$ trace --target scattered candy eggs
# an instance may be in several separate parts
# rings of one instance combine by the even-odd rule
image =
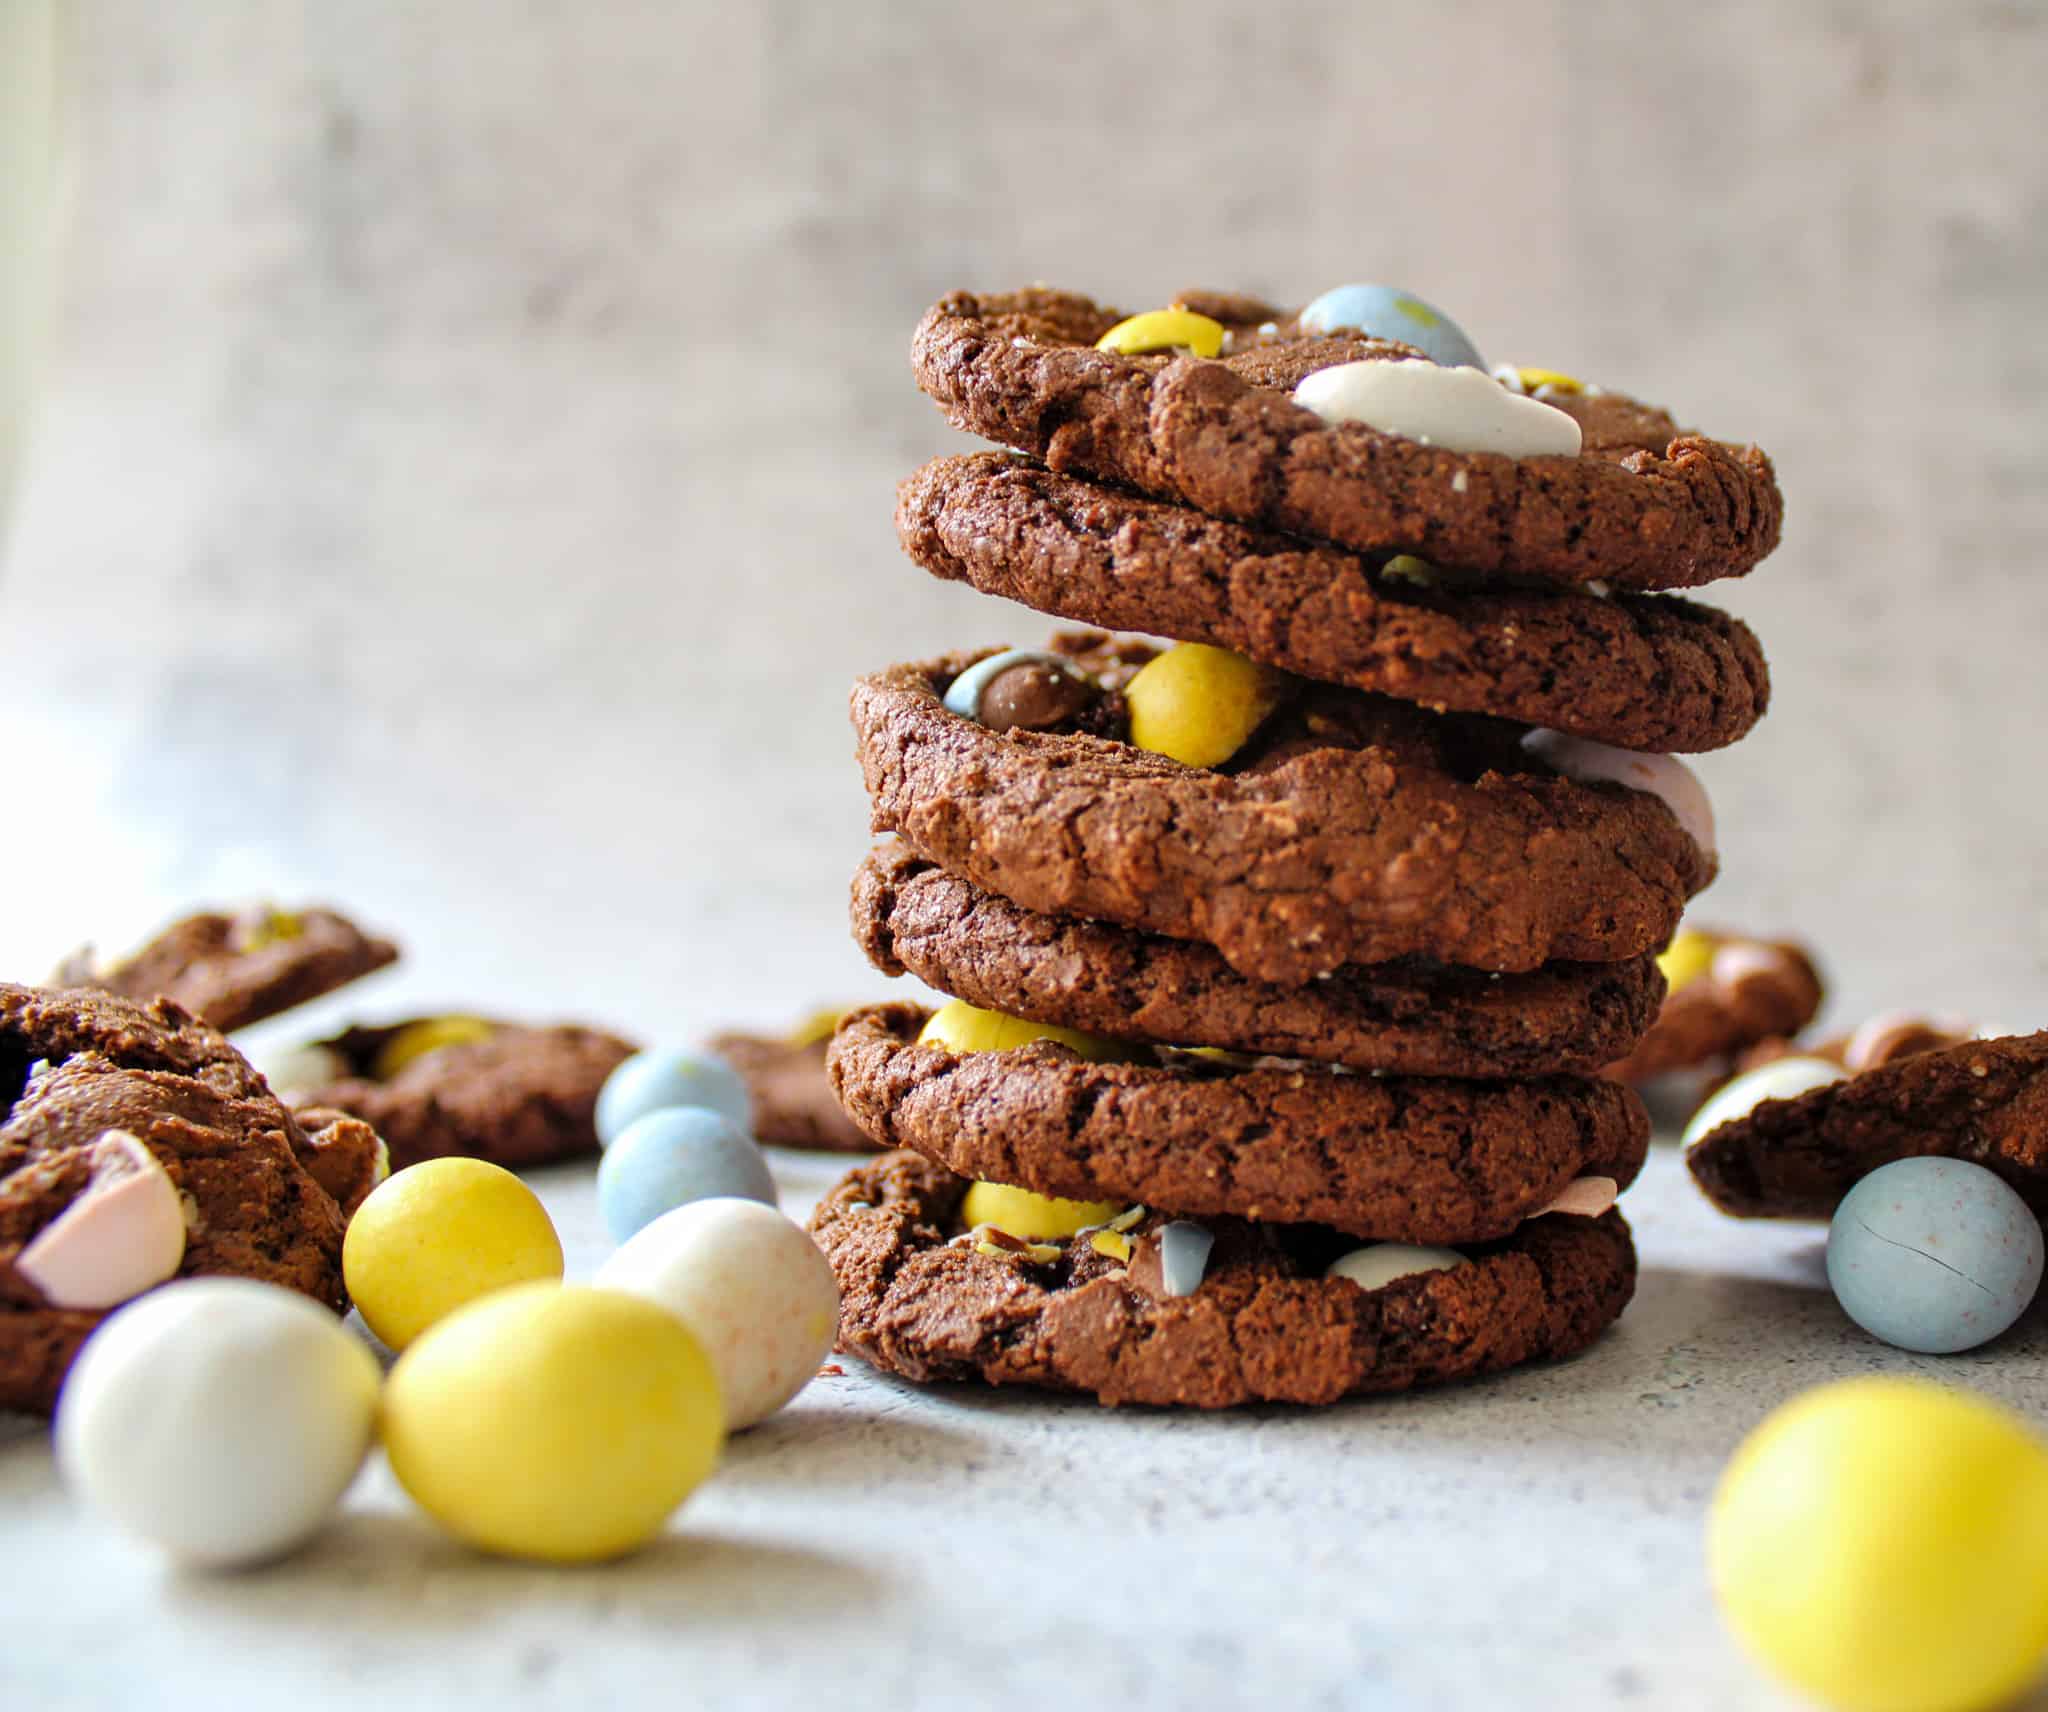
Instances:
[[[720,1113],[743,1130],[751,1126],[751,1100],[746,1084],[737,1071],[716,1055],[655,1048],[639,1052],[621,1062],[605,1081],[596,1103],[595,1124],[600,1144],[607,1146],[639,1118],[666,1108],[697,1107]]]
[[[1747,1117],[1756,1107],[1769,1100],[1786,1100],[1846,1077],[1842,1067],[1818,1058],[1793,1056],[1779,1059],[1732,1078],[1702,1104],[1688,1122],[1681,1138],[1688,1148],[1722,1125]]]
[[[1328,290],[1306,305],[1298,319],[1303,332],[1327,334],[1348,330],[1409,345],[1445,367],[1469,366],[1482,369],[1486,366],[1473,343],[1449,317],[1414,295],[1382,284],[1350,284]]]
[[[1668,992],[1674,993],[1707,973],[1712,964],[1719,943],[1712,936],[1693,929],[1681,929],[1657,959],[1658,966],[1665,978]]]
[[[1712,1582],[1730,1627],[1757,1658],[1792,1685],[1841,1712],[1972,1712],[2005,1704],[2034,1678],[2048,1649],[2048,1450],[2021,1419],[1982,1399],[1917,1380],[1871,1377],[1808,1390],[1770,1415],[1748,1436],[1725,1470],[1709,1518],[1707,1547]]]
[[[1590,783],[1613,782],[1659,797],[1692,840],[1711,857],[1718,852],[1712,803],[1696,774],[1673,756],[1641,753],[1546,729],[1526,732],[1521,747],[1568,779]]]
[[[387,1037],[378,1049],[371,1065],[371,1075],[376,1081],[392,1080],[411,1064],[431,1053],[455,1046],[482,1043],[495,1032],[493,1026],[482,1018],[463,1014],[425,1018],[408,1024]]]
[[[605,1262],[595,1277],[596,1286],[638,1294],[676,1314],[696,1337],[716,1372],[729,1433],[751,1426],[783,1407],[814,1375],[836,1336],[840,1291],[830,1266],[807,1232],[780,1212],[755,1200],[724,1197],[700,1200],[668,1212],[643,1228]]]
[[[1466,1256],[1445,1248],[1387,1242],[1369,1245],[1350,1251],[1331,1264],[1323,1275],[1327,1278],[1347,1278],[1367,1291],[1376,1290],[1398,1279],[1429,1272],[1451,1270],[1470,1264]]]
[[[1123,1048],[1114,1041],[1057,1025],[1033,1022],[952,1000],[931,1015],[918,1035],[918,1044],[942,1046],[956,1053],[1008,1051],[1045,1039],[1066,1046],[1085,1059],[1095,1062],[1112,1062],[1123,1055]]]
[[[67,1485],[118,1525],[186,1563],[217,1568],[256,1563],[295,1549],[321,1526],[353,1479],[373,1439],[381,1374],[373,1354],[332,1313],[294,1291],[241,1278],[196,1278],[165,1285],[110,1316],[84,1345],[61,1391],[55,1425],[56,1454]]]
[[[2041,1227],[2024,1200],[1996,1173],[1967,1161],[1936,1156],[1896,1160],[1866,1175],[1851,1188],[1834,1213],[1827,1245],[1828,1280],[1843,1310],[1862,1328],[1897,1348],[1943,1355],[1975,1347],[2001,1334],[2017,1320],[2037,1294],[2043,1273],[2044,1247]]]
[[[1134,745],[1195,767],[1217,767],[1238,752],[1279,703],[1285,682],[1283,675],[1233,652],[1204,644],[1180,643],[1155,657],[1133,676],[1124,693],[1130,719],[1130,740]]]
[[[174,1277],[184,1257],[187,1235],[182,1198],[159,1160],[138,1138],[124,1130],[110,1129],[89,1149],[90,1177],[80,1194],[18,1252],[14,1267],[56,1308],[95,1310],[113,1308]]]
[[[960,1218],[969,1229],[989,1224],[1027,1243],[1064,1239],[1090,1227],[1107,1224],[1124,1210],[1121,1203],[1081,1201],[1042,1195],[1025,1189],[988,1182],[974,1182],[961,1203]]]
[[[759,1146],[724,1115],[704,1108],[673,1108],[648,1113],[629,1126],[604,1153],[597,1173],[597,1198],[606,1225],[616,1241],[624,1243],[664,1214],[690,1203],[720,1197],[740,1197],[774,1207],[778,1198],[772,1175]]]
[[[1211,318],[1184,309],[1170,308],[1141,313],[1125,319],[1100,336],[1096,349],[1124,354],[1135,354],[1184,349],[1201,358],[1216,358],[1221,352],[1225,328]]]
[[[634,1294],[594,1287],[536,1283],[505,1290],[461,1310],[434,1327],[400,1358],[389,1376],[384,1398],[383,1440],[394,1475],[419,1505],[456,1536],[486,1551],[562,1564],[612,1558],[644,1544],[714,1467],[724,1438],[724,1410],[711,1360],[677,1315]]]
[[[1546,403],[1508,390],[1478,368],[1449,368],[1416,359],[1396,361],[1362,361],[1331,366],[1306,375],[1293,390],[1293,400],[1331,423],[1358,423],[1454,452],[1496,454],[1509,457],[1577,456],[1583,437],[1577,419]]]
[[[437,1321],[489,1292],[537,1280],[562,1278],[565,1262],[559,1238],[540,1200],[524,1182],[499,1166],[469,1157],[450,1157],[422,1162],[392,1175],[367,1196],[348,1225],[342,1248],[346,1286],[369,1328],[390,1348],[402,1351]]]

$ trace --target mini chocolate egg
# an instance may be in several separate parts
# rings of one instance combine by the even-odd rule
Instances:
[[[1049,729],[1078,714],[1095,699],[1095,687],[1060,656],[1040,651],[1011,649],[975,663],[951,682],[942,701],[948,711],[996,730]]]
[[[371,1350],[332,1313],[297,1292],[241,1278],[194,1278],[165,1285],[110,1316],[85,1344],[60,1394],[55,1427],[57,1458],[67,1486],[119,1526],[189,1564],[222,1568],[264,1561],[296,1548],[322,1525],[352,1481],[372,1441],[381,1375]]]
[[[1416,358],[1399,361],[1366,360],[1319,369],[1302,378],[1292,393],[1293,401],[1332,423],[1357,423],[1456,453],[1493,453],[1504,457],[1575,456],[1582,450],[1582,431],[1576,419],[1550,404],[1509,391],[1477,368],[1446,368]]]
[[[1445,1248],[1385,1242],[1354,1249],[1333,1262],[1325,1271],[1325,1278],[1346,1278],[1368,1291],[1377,1290],[1398,1279],[1429,1272],[1452,1270],[1469,1264],[1466,1256]]]
[[[185,1254],[187,1231],[181,1194],[153,1153],[129,1131],[109,1128],[88,1151],[90,1179],[69,1205],[20,1249],[13,1266],[53,1307],[92,1310],[114,1308],[175,1276]]]
[[[696,1107],[719,1112],[744,1131],[752,1124],[751,1101],[745,1080],[722,1058],[706,1053],[653,1047],[629,1056],[612,1071],[599,1093],[595,1111],[595,1126],[600,1143],[606,1147],[638,1119],[661,1109]]]
[[[1721,1126],[1745,1117],[1766,1101],[1791,1099],[1811,1090],[1845,1078],[1844,1069],[1826,1060],[1802,1056],[1792,1056],[1775,1060],[1732,1078],[1697,1108],[1683,1131],[1682,1144],[1688,1148]]]
[[[1443,366],[1486,367],[1476,347],[1449,317],[1414,295],[1390,286],[1352,283],[1323,292],[1299,313],[1299,325],[1305,333],[1328,334],[1348,331],[1407,344]]]
[[[1238,752],[1279,705],[1289,683],[1285,675],[1234,652],[1204,644],[1180,643],[1153,658],[1134,675],[1124,692],[1129,714],[1131,743],[1195,768],[1218,767]]]
[[[451,1047],[478,1044],[491,1038],[496,1031],[493,1025],[483,1018],[467,1015],[445,1015],[418,1019],[399,1028],[381,1043],[370,1066],[370,1076],[377,1081],[391,1081],[414,1062]]]
[[[1826,1248],[1828,1281],[1844,1311],[1862,1328],[1891,1345],[1919,1353],[1948,1354],[1976,1347],[2009,1329],[2032,1301],[2042,1280],[2044,1249],[2041,1227],[2022,1197],[1994,1172],[1968,1161],[1932,1156],[1900,1159],[1877,1169],[1856,1182],[1835,1211]]]
[[[1522,736],[1522,748],[1564,777],[1583,783],[1615,783],[1659,797],[1688,836],[1710,857],[1718,852],[1712,804],[1696,773],[1673,756],[1638,752],[1546,729],[1533,729]]]
[[[597,1195],[601,1214],[615,1241],[624,1243],[664,1214],[692,1202],[719,1197],[738,1197],[775,1206],[779,1197],[761,1148],[721,1112],[687,1107],[652,1111],[628,1126],[602,1155],[597,1173]]]
[[[1125,1055],[1119,1043],[1058,1025],[1033,1022],[952,999],[929,1017],[917,1038],[920,1045],[938,1045],[957,1053],[1014,1050],[1043,1039],[1063,1045],[1091,1062],[1113,1062]]]
[[[969,1187],[960,1205],[960,1221],[970,1229],[988,1225],[1026,1242],[1064,1239],[1092,1226],[1106,1225],[1123,1211],[1121,1203],[1084,1201],[1044,1195],[1026,1189],[979,1180]]]
[[[776,1209],[751,1199],[715,1197],[676,1208],[642,1228],[603,1264],[594,1284],[646,1297],[679,1316],[706,1352],[717,1374],[728,1432],[748,1428],[783,1407],[814,1376],[836,1335],[840,1292],[831,1267],[806,1231]]]

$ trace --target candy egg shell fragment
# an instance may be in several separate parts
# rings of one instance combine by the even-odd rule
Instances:
[[[2006,1331],[2032,1303],[2042,1279],[2044,1248],[2040,1225],[2022,1198],[1996,1174],[1969,1161],[1917,1156],[1892,1162],[1860,1179],[1845,1196],[1833,1217],[1827,1248],[1828,1281],[1844,1311],[1862,1328],[1893,1346],[1921,1353],[1946,1354],[1976,1347]]]
[[[1201,1286],[1215,1241],[1213,1232],[1193,1221],[1176,1220],[1162,1227],[1158,1234],[1161,1288],[1168,1297],[1191,1296]]]
[[[1577,419],[1541,401],[1509,392],[1482,370],[1407,359],[1396,361],[1358,361],[1318,370],[1304,377],[1292,394],[1294,401],[1331,423],[1357,423],[1457,453],[1490,453],[1509,457],[1578,456],[1583,436]]]
[[[752,1126],[751,1099],[744,1079],[724,1060],[712,1054],[653,1048],[635,1054],[621,1062],[605,1081],[596,1103],[595,1124],[600,1144],[607,1146],[636,1120],[659,1109],[696,1106],[721,1113],[744,1131]]]
[[[1021,1188],[987,1182],[972,1183],[961,1203],[960,1219],[970,1230],[988,1225],[1028,1242],[1063,1239],[1095,1226],[1108,1225],[1122,1210],[1120,1203],[1083,1201],[1043,1195]]]
[[[187,1236],[181,1195],[153,1153],[131,1133],[109,1129],[92,1148],[92,1175],[80,1195],[21,1249],[14,1266],[56,1308],[95,1310],[114,1307],[175,1276],[184,1256]]]
[[[1689,836],[1709,857],[1718,853],[1712,804],[1698,777],[1683,763],[1669,755],[1641,753],[1550,730],[1537,728],[1523,735],[1522,748],[1564,776],[1582,783],[1614,782],[1659,797]]]
[[[1352,1250],[1331,1264],[1323,1275],[1327,1278],[1346,1278],[1367,1290],[1376,1290],[1401,1278],[1434,1271],[1452,1270],[1469,1264],[1466,1256],[1445,1248],[1393,1243],[1378,1243]]]
[[[1616,1179],[1601,1174],[1577,1178],[1535,1216],[1563,1214],[1585,1217],[1598,1217],[1603,1215],[1618,1201],[1619,1185]]]
[[[85,1344],[60,1394],[55,1431],[58,1461],[67,1486],[123,1528],[191,1565],[230,1566],[263,1561],[295,1548],[319,1528],[349,1485],[372,1440],[381,1374],[369,1348],[331,1313],[296,1292],[249,1280],[206,1277],[167,1284],[111,1316]]]
[[[615,1240],[623,1243],[667,1212],[690,1203],[720,1197],[739,1197],[775,1206],[778,1196],[773,1177],[758,1145],[723,1115],[700,1107],[652,1111],[628,1127],[602,1155],[597,1173],[597,1194],[601,1215]]]
[[[1451,318],[1412,294],[1390,286],[1362,283],[1339,286],[1320,294],[1301,311],[1297,322],[1304,332],[1324,335],[1348,330],[1409,345],[1423,352],[1434,362],[1449,367],[1467,366],[1482,369],[1486,366],[1475,346]]]
[[[1839,1066],[1818,1058],[1788,1057],[1771,1062],[1731,1079],[1699,1107],[1687,1124],[1682,1137],[1683,1146],[1691,1146],[1719,1127],[1747,1116],[1765,1101],[1792,1099],[1815,1088],[1844,1079],[1845,1073]]]
[[[940,1046],[957,1053],[1011,1051],[1044,1039],[1065,1046],[1092,1062],[1112,1062],[1123,1055],[1123,1048],[1114,1041],[1057,1025],[1034,1022],[952,1000],[933,1013],[919,1033],[918,1044]]]
[[[1221,352],[1224,334],[1222,325],[1210,318],[1188,310],[1168,308],[1132,315],[1108,330],[1098,340],[1096,349],[1128,355],[1182,349],[1202,358],[1216,358]]]
[[[643,1228],[605,1262],[595,1277],[598,1287],[628,1291],[657,1303],[679,1317],[703,1347],[717,1373],[728,1431],[741,1431],[780,1409],[812,1378],[836,1335],[840,1292],[830,1266],[806,1232],[775,1209],[747,1199],[714,1198],[679,1207]]]

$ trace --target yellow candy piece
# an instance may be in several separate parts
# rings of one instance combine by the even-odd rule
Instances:
[[[1543,386],[1560,393],[1578,394],[1584,391],[1583,383],[1568,374],[1539,367],[1518,367],[1516,372],[1525,391],[1532,394]]]
[[[1984,1400],[1919,1380],[1872,1377],[1812,1389],[1772,1414],[1743,1443],[1725,1471],[1708,1522],[1708,1556],[1713,1583],[1729,1625],[1751,1652],[1784,1679],[1839,1712],[1973,1712],[2006,1704],[2034,1680],[2048,1652],[2048,1449],[2021,1418]]]
[[[832,1036],[848,1012],[842,1009],[823,1008],[813,1012],[787,1036],[790,1046],[800,1047],[813,1045]]]
[[[304,917],[296,912],[266,908],[259,916],[242,924],[236,938],[236,949],[245,952],[255,951],[276,944],[289,942],[302,936],[305,930]]]
[[[1128,1237],[1117,1231],[1105,1229],[1094,1232],[1090,1239],[1091,1248],[1097,1253],[1120,1262],[1128,1262],[1133,1252]]]
[[[1185,348],[1200,358],[1216,358],[1221,352],[1224,330],[1221,324],[1210,318],[1187,310],[1170,308],[1146,312],[1125,319],[1100,337],[1096,349],[1123,354],[1137,354]]]
[[[407,1025],[387,1038],[376,1054],[371,1066],[371,1075],[377,1081],[389,1081],[410,1064],[432,1052],[451,1046],[477,1043],[490,1038],[494,1030],[488,1022],[473,1016],[451,1015],[424,1019]]]
[[[1132,744],[1194,767],[1216,767],[1236,753],[1277,706],[1286,682],[1284,675],[1228,650],[1203,644],[1180,643],[1154,658],[1134,676],[1125,690]]]
[[[1033,1022],[952,1000],[932,1015],[920,1032],[917,1043],[943,1046],[957,1053],[1009,1051],[1043,1040],[1061,1043],[1091,1062],[1113,1062],[1123,1056],[1123,1048],[1117,1042],[1061,1026]]]
[[[393,1350],[403,1350],[432,1325],[480,1297],[518,1284],[563,1277],[564,1253],[550,1218],[535,1193],[513,1173],[479,1159],[452,1157],[422,1162],[390,1176],[366,1197],[348,1225],[342,1246],[346,1288],[372,1331]]]
[[[1068,1238],[1087,1228],[1106,1224],[1122,1210],[1120,1203],[1079,1201],[1041,1195],[1025,1189],[978,1181],[969,1187],[961,1206],[961,1220],[970,1229],[989,1224],[1022,1241],[1033,1242]]]
[[[724,1409],[712,1362],[680,1318],[650,1300],[621,1291],[540,1282],[500,1293],[445,1320],[397,1361],[384,1391],[381,1434],[393,1473],[417,1503],[457,1537],[486,1551],[558,1564],[614,1558],[647,1542],[715,1465],[724,1440]]]
[[[1712,936],[1692,929],[1680,929],[1666,950],[1658,955],[1657,963],[1666,980],[1668,993],[1674,993],[1705,974],[1711,966],[1719,942]]]

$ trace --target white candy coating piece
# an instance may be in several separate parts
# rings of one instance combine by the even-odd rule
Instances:
[[[1732,1079],[1700,1106],[1687,1125],[1681,1141],[1689,1147],[1722,1125],[1747,1117],[1758,1106],[1766,1101],[1791,1099],[1811,1090],[1846,1078],[1844,1069],[1823,1059],[1795,1056],[1776,1060]]]
[[[1293,400],[1331,423],[1356,422],[1458,453],[1486,452],[1512,457],[1579,455],[1583,437],[1577,419],[1546,403],[1508,391],[1483,370],[1469,367],[1448,368],[1422,360],[1396,361],[1362,361],[1337,365],[1308,374],[1294,389]]]
[[[286,1099],[305,1094],[348,1078],[353,1074],[349,1062],[333,1049],[313,1043],[306,1043],[255,1056],[253,1062],[274,1093]]]
[[[353,1479],[371,1443],[382,1374],[367,1346],[326,1309],[292,1290],[244,1279],[202,1278],[167,1284],[110,1317],[80,1351],[60,1396],[54,1433],[60,1469],[69,1488],[127,1531],[194,1565],[222,1567],[266,1561],[300,1545],[320,1527]]]
[[[1324,1276],[1328,1278],[1347,1278],[1367,1290],[1376,1290],[1398,1279],[1429,1272],[1452,1270],[1469,1264],[1467,1257],[1446,1248],[1387,1242],[1369,1245],[1349,1252],[1330,1265]]]
[[[94,1310],[116,1307],[175,1276],[184,1254],[187,1235],[180,1195],[158,1159],[133,1135],[123,1130],[108,1130],[96,1145],[93,1175],[83,1193],[21,1250],[15,1266],[56,1308]]]
[[[1589,1217],[1602,1217],[1618,1200],[1619,1186],[1617,1180],[1607,1176],[1594,1175],[1577,1178],[1535,1216],[1558,1213]]]
[[[1203,1281],[1215,1238],[1209,1229],[1192,1221],[1179,1220],[1162,1227],[1158,1235],[1162,1292],[1168,1297],[1180,1297],[1194,1294]]]
[[[1718,853],[1712,803],[1696,774],[1671,755],[1641,753],[1546,729],[1536,729],[1524,734],[1522,748],[1563,775],[1579,782],[1614,782],[1655,795],[1666,804],[1683,829],[1710,857]]]

